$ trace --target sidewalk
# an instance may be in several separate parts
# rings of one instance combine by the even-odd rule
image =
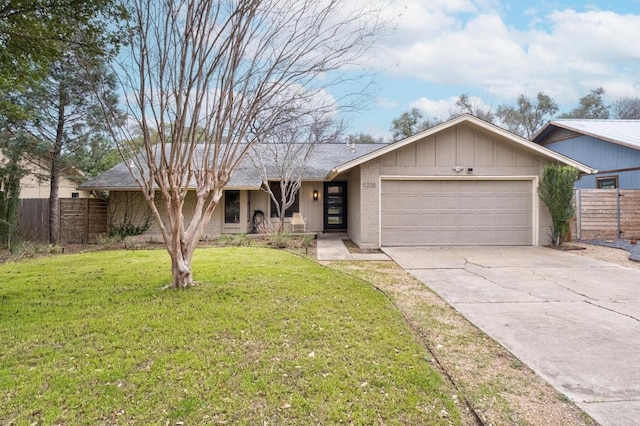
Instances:
[[[344,244],[340,235],[327,235],[319,234],[317,238],[317,261],[386,261],[391,260],[385,253],[365,253],[361,254],[357,253],[350,253]]]

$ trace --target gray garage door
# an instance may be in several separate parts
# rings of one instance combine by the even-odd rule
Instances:
[[[528,181],[383,181],[381,191],[381,241],[383,246],[414,245],[532,245],[532,183]]]

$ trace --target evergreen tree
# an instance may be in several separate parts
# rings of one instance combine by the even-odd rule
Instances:
[[[29,147],[28,154],[34,158],[43,159],[47,162],[50,182],[50,194],[49,241],[53,244],[58,242],[59,222],[58,186],[61,173],[64,169],[71,166],[71,160],[77,161],[81,167],[94,173],[102,169],[95,164],[87,164],[92,157],[95,162],[105,156],[111,145],[104,135],[104,115],[105,111],[112,116],[120,116],[117,106],[117,97],[115,93],[115,77],[108,72],[104,58],[82,49],[69,49],[64,55],[51,64],[48,75],[39,86],[28,91],[25,96],[27,110],[32,111],[32,119],[24,121],[19,127],[32,136],[35,143]]]

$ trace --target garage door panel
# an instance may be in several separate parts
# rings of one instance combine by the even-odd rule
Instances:
[[[440,197],[436,196],[431,199],[436,202],[429,205],[431,206],[426,206],[427,208],[431,207],[436,206],[440,209],[456,209],[458,206],[458,198],[454,196],[442,195]]]
[[[468,229],[475,229],[485,227],[495,228],[496,222],[496,218],[493,214],[481,213],[476,215],[468,214],[461,214],[462,223],[467,224],[466,226],[462,225],[463,228]]]
[[[382,219],[381,240],[384,245],[532,245],[532,185],[530,181],[382,181]]]
[[[410,198],[404,197],[400,203],[400,207],[406,210],[407,209],[412,209],[418,211],[420,210],[420,199],[418,198]]]
[[[419,226],[420,222],[420,214],[416,213],[412,214],[406,214],[402,215],[402,223],[408,227],[415,227]]]

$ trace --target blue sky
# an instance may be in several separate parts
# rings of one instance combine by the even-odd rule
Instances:
[[[446,118],[449,114],[451,105],[460,94],[464,93],[493,107],[512,101],[522,92],[533,98],[540,90],[553,97],[564,111],[574,107],[578,99],[597,87],[604,87],[606,101],[611,102],[623,96],[640,96],[640,0],[589,0],[585,1],[551,0],[517,0],[507,1],[485,0],[399,0],[389,12],[391,16],[396,16],[397,31],[381,40],[381,51],[373,55],[368,66],[378,73],[374,98],[367,111],[350,115],[350,133],[364,132],[376,136],[389,137],[391,121],[405,111],[417,106],[427,117]]]

